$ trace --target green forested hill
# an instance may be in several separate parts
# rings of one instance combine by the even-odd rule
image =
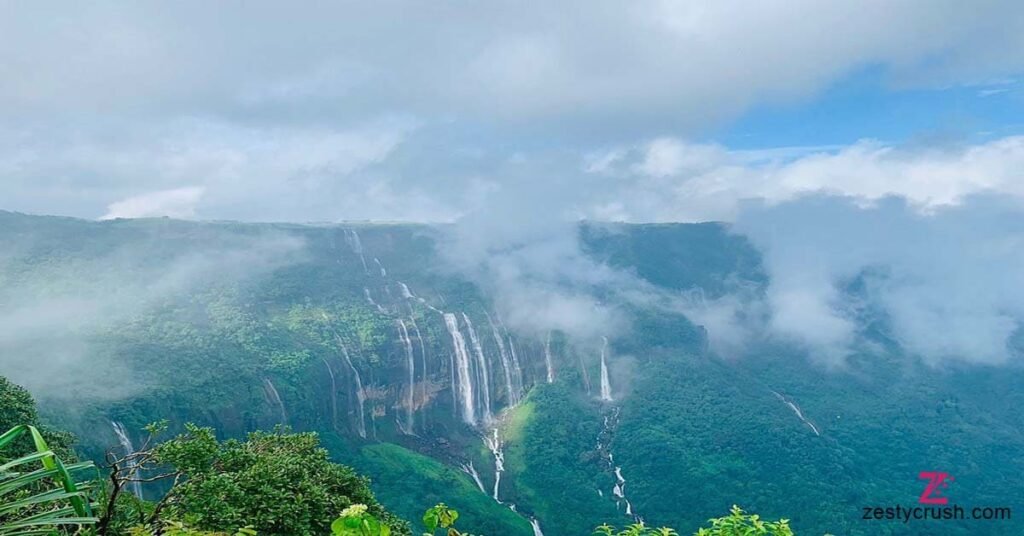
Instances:
[[[566,283],[566,293],[593,296],[626,324],[608,335],[605,357],[613,400],[601,400],[601,335],[514,324],[486,284],[461,274],[438,251],[445,229],[410,225],[285,225],[143,220],[98,222],[0,213],[0,374],[28,387],[39,401],[44,421],[78,434],[81,455],[99,459],[105,449],[120,448],[111,423],[122,423],[137,442],[146,423],[167,418],[173,431],[190,422],[212,426],[227,438],[283,424],[297,431],[317,431],[334,457],[368,475],[382,504],[409,520],[440,500],[462,511],[466,529],[493,535],[532,535],[529,519],[535,517],[547,536],[586,534],[603,520],[621,525],[635,516],[687,532],[735,503],[770,517],[791,517],[798,534],[1007,534],[1021,531],[1021,522],[903,523],[861,520],[861,506],[915,505],[923,485],[919,471],[947,471],[957,478],[947,494],[960,504],[1020,508],[1019,475],[1024,468],[1020,369],[937,370],[920,364],[888,339],[883,318],[862,334],[861,352],[842,370],[825,370],[799,350],[769,340],[727,360],[708,351],[706,330],[656,300],[696,292],[719,297],[738,281],[756,293],[765,281],[754,249],[720,225],[582,225],[579,237],[589,259],[627,277],[654,300],[629,299],[616,282]],[[495,501],[495,450],[503,457],[504,469]],[[548,354],[555,380],[548,384]]]

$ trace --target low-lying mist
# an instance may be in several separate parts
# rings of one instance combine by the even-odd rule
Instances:
[[[131,322],[170,300],[186,299],[193,293],[214,284],[245,282],[301,257],[302,241],[279,232],[238,234],[225,232],[213,242],[182,242],[182,237],[165,241],[159,233],[124,232],[125,242],[103,243],[118,233],[98,233],[64,244],[81,250],[56,251],[47,230],[22,234],[4,233],[4,252],[0,257],[0,273],[7,275],[0,293],[0,368],[4,376],[28,388],[37,398],[54,400],[123,398],[146,388],[129,359],[114,352],[100,337],[130,328]],[[131,225],[127,222],[113,222],[109,225]]]

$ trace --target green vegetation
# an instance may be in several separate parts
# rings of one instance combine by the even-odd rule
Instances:
[[[373,487],[377,497],[393,511],[407,519],[418,519],[424,504],[447,502],[461,512],[463,524],[483,534],[500,534],[504,536],[529,536],[533,534],[528,522],[505,506],[498,504],[486,494],[481,493],[467,475],[426,456],[421,455],[393,444],[382,443],[363,447],[355,465],[362,471],[375,475]]]
[[[709,520],[710,527],[698,529],[694,536],[794,536],[787,519],[783,519],[775,522],[762,520],[758,514],[747,514],[735,504],[731,509],[729,515]],[[654,528],[645,526],[642,522],[625,527],[621,531],[607,524],[597,527],[593,533],[597,536],[679,536],[678,532],[672,528],[664,527]]]
[[[596,403],[565,384],[542,385],[532,391],[524,404],[513,412],[507,437],[506,468],[510,476],[506,479],[508,488],[514,491],[516,504],[544,520],[557,519],[559,528],[549,532],[556,534],[587,534],[597,520],[626,520],[609,496],[615,479],[595,448],[595,442],[602,429],[600,408]],[[609,497],[601,497],[598,493],[602,488]]]
[[[168,520],[185,522],[189,527],[200,530],[231,532],[247,528],[265,534],[284,534],[305,535],[326,534],[338,513],[355,504],[363,504],[396,535],[409,535],[408,525],[385,510],[376,500],[368,487],[368,481],[349,468],[329,461],[325,450],[319,447],[317,435],[310,433],[254,432],[244,441],[232,440],[218,441],[212,429],[188,425],[185,433],[154,447],[153,461],[160,467],[171,468],[167,476],[174,479],[174,485],[157,504],[159,517],[150,516],[147,525],[158,527]]]
[[[0,379],[0,432],[22,423],[36,426],[55,455],[73,464],[72,431],[78,456],[100,463],[117,446],[110,421],[122,423],[139,446],[144,425],[166,418],[169,435],[188,434],[184,422],[218,430],[216,456],[243,459],[248,434],[283,424],[303,434],[316,432],[328,458],[366,474],[383,509],[416,520],[423,506],[444,501],[460,512],[459,523],[479,534],[530,536],[526,515],[538,517],[546,536],[586,535],[601,520],[620,527],[634,521],[612,497],[615,476],[595,442],[602,433],[627,482],[626,492],[634,510],[652,526],[670,526],[687,535],[704,525],[708,514],[739,503],[771,519],[786,516],[796,533],[868,536],[930,532],[953,536],[1021,533],[1024,521],[871,524],[858,519],[859,506],[912,503],[922,490],[916,473],[938,468],[956,476],[949,495],[964,503],[1016,506],[1006,495],[1024,471],[1024,369],[1016,366],[935,370],[900,352],[884,318],[874,319],[862,335],[865,341],[843,370],[825,370],[814,356],[778,341],[761,340],[734,359],[709,354],[706,333],[681,314],[672,300],[626,302],[607,289],[566,285],[569,293],[593,294],[622,321],[619,332],[608,334],[614,403],[597,401],[597,340],[577,340],[556,329],[549,340],[557,381],[545,383],[545,332],[513,333],[528,394],[503,423],[506,471],[501,482],[501,500],[517,505],[519,516],[480,491],[457,466],[472,459],[489,493],[495,464],[479,437],[488,430],[468,427],[453,415],[451,341],[440,315],[415,299],[404,299],[399,280],[437,309],[470,315],[491,361],[492,409],[501,410],[508,399],[485,312],[501,311],[481,287],[447,269],[434,250],[438,229],[402,225],[358,226],[368,269],[351,248],[342,227],[203,223],[157,220],[95,222],[0,213],[0,300],[11,317],[39,321],[27,336],[12,328],[3,342],[4,373],[28,385],[40,401],[40,420],[25,391]],[[765,288],[757,257],[748,244],[719,225],[587,225],[579,233],[591,257],[640,278],[662,297],[698,296],[711,300],[738,286],[755,296]],[[241,497],[223,510],[202,508],[204,489],[189,492],[202,515],[224,525],[151,517],[153,504],[120,493],[111,523],[120,530],[144,523],[151,530],[232,531],[267,522]],[[416,367],[414,428],[404,432],[408,376],[404,346],[397,336],[400,317],[412,333]],[[224,475],[198,474],[245,489],[254,473],[237,468]],[[0,452],[0,464],[35,449],[24,435]],[[56,352],[65,373],[43,373],[27,368]],[[773,391],[796,403],[822,433],[816,436]],[[342,347],[343,343],[365,388],[360,398]],[[339,511],[315,513],[317,530],[327,527]],[[170,488],[167,482],[146,486],[147,498],[157,498]],[[617,424],[605,434],[602,419],[618,408]],[[375,268],[374,257],[388,270],[385,278]],[[361,408],[366,438],[357,433]]]
[[[63,525],[93,525],[97,520],[92,514],[87,493],[89,485],[72,477],[72,472],[94,467],[90,462],[67,465],[52,451],[37,428],[29,425],[17,425],[0,436],[0,452],[23,436],[30,437],[34,446],[34,452],[14,459],[0,465],[0,535],[46,534]]]
[[[342,511],[340,515],[331,525],[332,536],[390,536],[391,530],[389,526],[378,519],[368,511],[368,506],[361,504],[355,504]]]

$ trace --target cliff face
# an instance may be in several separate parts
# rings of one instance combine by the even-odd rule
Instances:
[[[191,420],[231,437],[280,425],[317,432],[334,457],[371,476],[375,493],[388,508],[411,520],[438,501],[461,510],[460,524],[476,533],[530,536],[536,523],[547,536],[586,534],[600,522],[666,524],[687,532],[735,503],[768,517],[790,517],[799,533],[877,534],[857,520],[858,506],[909,502],[920,493],[916,472],[933,467],[955,474],[958,493],[978,504],[1002,505],[1024,458],[1024,375],[1019,368],[937,370],[902,351],[881,317],[871,319],[843,370],[823,369],[807,352],[765,332],[751,336],[740,355],[724,358],[709,351],[708,338],[728,341],[729,332],[695,322],[721,298],[741,304],[765,292],[757,253],[721,225],[580,225],[570,254],[544,249],[550,263],[473,265],[518,254],[530,244],[512,244],[471,260],[447,249],[450,228],[406,225],[271,225],[150,220],[95,222],[0,213],[0,372],[36,395],[45,421],[78,434],[83,455],[102,460],[103,450],[142,440],[142,426],[165,418],[173,431]],[[944,524],[943,534],[986,534],[977,525]],[[737,320],[757,321],[758,309],[739,307]]]
[[[608,340],[596,325],[585,338],[536,321],[510,325],[501,313],[507,308],[485,289],[490,284],[462,276],[466,271],[437,253],[446,229],[411,225],[337,225],[315,226],[184,222],[164,219],[100,222],[1,213],[6,310],[31,328],[5,339],[6,350],[26,357],[8,373],[38,394],[49,417],[78,433],[84,453],[100,460],[103,450],[141,439],[143,425],[166,418],[174,431],[187,422],[213,426],[226,437],[284,424],[296,430],[318,430],[337,455],[359,465],[373,444],[390,443],[464,470],[457,478],[484,479],[492,504],[510,503],[518,493],[513,474],[498,491],[495,434],[539,385],[556,385],[582,402],[586,419],[600,420],[600,405],[629,392],[625,367],[609,366],[615,346],[642,355],[643,343]],[[731,243],[742,250],[742,241],[726,237],[719,226],[581,226],[580,239],[592,263],[612,268],[645,285],[681,288],[726,277],[740,261],[728,259],[723,273],[711,276],[692,248]],[[606,287],[563,280],[558,291],[585,297],[638,325],[652,320]],[[66,370],[58,387],[26,365],[34,360]],[[701,331],[680,318],[676,326],[690,349],[703,347]],[[646,258],[658,242],[677,258],[668,270]],[[526,314],[550,315],[543,301]],[[588,470],[601,479],[605,469],[595,465]]]
[[[503,305],[436,253],[441,229],[408,225],[309,226],[188,222],[157,220],[99,222],[3,214],[4,274],[9,315],[19,315],[32,329],[5,341],[10,350],[69,368],[68,390],[54,389],[24,364],[10,370],[11,377],[29,386],[50,408],[59,408],[72,391],[85,396],[89,411],[75,417],[111,417],[137,429],[147,419],[193,420],[213,424],[230,436],[282,423],[300,429],[331,429],[353,440],[431,436],[433,428],[442,437],[487,427],[505,408],[517,404],[534,385],[558,379],[597,396],[601,371],[599,326],[588,340],[573,340],[573,334],[534,323],[522,330],[503,319]],[[725,237],[717,226],[621,226],[615,230],[581,228],[581,235],[594,261],[659,285],[682,288],[727,276],[700,267],[707,261],[657,266],[646,259],[652,240],[670,248],[680,232],[708,240]],[[636,314],[605,289],[566,281],[567,292],[586,295],[630,320]],[[727,260],[728,272],[741,261]]]

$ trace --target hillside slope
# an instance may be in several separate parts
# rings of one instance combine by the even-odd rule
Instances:
[[[48,421],[79,434],[84,454],[95,458],[116,443],[112,422],[136,431],[149,422],[167,418],[174,429],[190,421],[215,427],[227,437],[280,424],[319,433],[336,458],[372,476],[374,490],[385,505],[408,518],[440,499],[465,512],[466,528],[491,534],[531,534],[531,518],[550,536],[586,534],[601,521],[621,524],[636,518],[689,531],[736,503],[770,517],[790,517],[799,534],[919,534],[923,527],[946,534],[1002,534],[1021,528],[1020,521],[903,524],[860,520],[861,506],[914,505],[922,487],[917,472],[942,469],[957,476],[949,495],[961,504],[1020,507],[1014,476],[1024,469],[1020,368],[932,370],[904,353],[887,336],[883,318],[864,331],[862,349],[845,370],[824,370],[801,350],[768,339],[739,358],[723,360],[709,351],[706,330],[666,303],[679,296],[721,297],[739,284],[757,293],[764,283],[756,251],[721,225],[582,225],[578,236],[587,257],[619,278],[563,283],[563,292],[589,297],[622,319],[618,330],[586,335],[513,323],[487,285],[467,276],[437,252],[446,229],[411,225],[285,225],[143,220],[98,222],[0,213],[0,309],[5,329],[0,340],[6,375],[33,390]],[[55,384],[37,363],[67,370],[68,383]],[[504,459],[498,487],[495,456]]]

